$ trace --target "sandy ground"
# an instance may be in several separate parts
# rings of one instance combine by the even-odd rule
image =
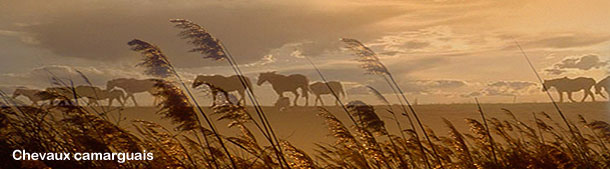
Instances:
[[[316,107],[293,107],[281,112],[276,107],[264,107],[264,110],[272,126],[279,138],[287,140],[296,146],[308,152],[312,152],[315,143],[333,143],[334,139],[330,136],[323,119],[316,115],[318,111]],[[445,124],[441,118],[445,118],[452,122],[460,131],[465,132],[469,130],[464,118],[481,119],[475,104],[439,104],[437,105],[420,105],[414,106],[423,124],[429,126],[435,131],[437,135],[445,135],[448,131]],[[486,113],[487,118],[509,119],[510,118],[501,108],[507,109],[513,112],[517,118],[529,124],[533,124],[533,112],[545,112],[562,125],[561,119],[551,103],[523,103],[521,104],[482,104],[483,111]],[[566,115],[568,120],[576,122],[578,114],[583,115],[588,121],[599,120],[610,122],[610,106],[608,102],[595,102],[593,103],[567,103],[559,104],[559,106]],[[131,120],[139,119],[144,120],[153,121],[165,126],[172,128],[172,124],[166,119],[161,119],[161,115],[155,113],[158,109],[155,107],[125,107],[120,113],[126,120],[120,123],[121,127],[133,129],[130,123]],[[385,122],[386,126],[391,133],[398,134],[398,130],[394,121],[391,120],[391,114],[384,110],[388,106],[376,106],[377,113]],[[226,127],[227,122],[214,120],[214,123],[221,134],[231,136],[235,136],[239,129]],[[340,107],[328,106],[327,108],[347,126],[352,126],[346,114]],[[252,124],[251,130],[257,135],[259,143],[267,143]],[[403,116],[398,118],[402,124],[403,128],[408,128],[408,120]],[[204,110],[206,114],[210,114],[211,110],[207,106]],[[117,117],[117,111],[110,113],[113,117]],[[400,110],[399,106],[394,106],[393,110]],[[212,115],[212,119],[217,119],[219,115]],[[254,110],[249,108],[250,112]],[[252,114],[256,118],[255,113]]]

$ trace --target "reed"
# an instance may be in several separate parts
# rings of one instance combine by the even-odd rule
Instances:
[[[418,133],[402,101],[404,101],[412,113],[424,135],[427,141],[432,147],[433,153],[437,160],[438,165],[443,169],[443,165],[440,160],[439,156],[434,147],[419,118],[416,112],[412,106],[388,69],[380,60],[377,56],[375,52],[357,40],[354,39],[344,38],[339,39],[346,44],[347,48],[351,50],[358,57],[358,61],[361,62],[360,67],[366,70],[366,72],[370,74],[381,75],[386,81],[390,87],[394,90],[394,94],[398,96],[403,96],[400,98],[398,98],[400,104],[404,111],[405,116],[407,117],[416,136],[419,137]],[[425,158],[425,151],[423,146],[420,142],[420,149],[424,155],[425,163],[429,163],[426,156]],[[432,168],[429,164],[427,168]]]
[[[249,99],[253,104],[258,117],[265,131],[261,131],[276,152],[278,158],[281,158],[284,163],[287,164],[282,152],[279,142],[272,127],[259,103],[251,89],[246,86],[250,86],[244,78],[243,72],[240,69],[238,64],[225,46],[219,40],[214,37],[203,27],[191,21],[184,19],[171,19],[170,22],[174,23],[176,27],[182,30],[178,35],[184,39],[189,39],[188,43],[189,43],[195,46],[190,52],[197,52],[203,55],[204,58],[209,58],[215,60],[227,60],[235,73],[239,78],[241,84],[247,89],[246,91]],[[280,163],[283,168],[284,164]]]

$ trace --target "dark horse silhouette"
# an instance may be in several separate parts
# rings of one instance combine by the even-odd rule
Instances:
[[[200,85],[205,84],[211,87],[211,88],[216,87],[223,90],[224,92],[228,92],[237,91],[241,98],[237,101],[239,103],[243,102],[245,106],[245,99],[244,101],[245,92],[246,88],[252,89],[250,79],[246,77],[242,76],[242,80],[244,78],[246,87],[242,83],[240,80],[238,75],[234,75],[226,77],[219,75],[198,75],[193,82],[192,87],[195,88]],[[213,100],[212,106],[216,105],[217,94],[219,90],[212,89],[211,92]],[[229,97],[227,93],[222,93],[225,97]]]
[[[596,83],[594,79],[590,78],[580,77],[572,79],[566,77],[562,78],[548,80],[544,80],[543,87],[543,91],[547,90],[553,87],[557,90],[560,99],[559,102],[563,102],[563,92],[567,93],[568,99],[573,102],[577,102],[572,99],[572,92],[576,92],[582,90],[583,90],[585,94],[581,102],[584,102],[587,97],[591,95],[592,101],[595,101],[595,97],[591,89]]]
[[[257,85],[259,86],[268,81],[272,86],[275,91],[279,96],[280,98],[284,97],[283,92],[291,92],[296,96],[293,102],[294,106],[297,106],[297,101],[299,97],[299,93],[296,91],[300,87],[302,96],[305,98],[305,106],[308,106],[308,94],[309,90],[308,83],[308,78],[303,75],[298,74],[288,75],[289,76],[277,74],[274,70],[273,72],[268,72],[260,73],[258,78]]]
[[[606,98],[602,92],[602,89],[604,89],[607,94],[610,95],[610,76],[607,77],[600,81],[595,85],[595,90],[597,95],[598,94],[604,98]]]

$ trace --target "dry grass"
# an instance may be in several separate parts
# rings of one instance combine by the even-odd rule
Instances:
[[[433,141],[432,146],[424,140],[417,139],[410,130],[404,131],[405,137],[383,130],[385,124],[381,118],[373,118],[376,110],[359,101],[361,108],[352,110],[367,114],[359,126],[347,126],[326,109],[320,108],[319,115],[328,127],[331,136],[337,140],[332,144],[319,143],[315,153],[307,153],[285,140],[280,141],[283,153],[291,168],[425,168],[426,164],[418,147],[418,142],[424,143],[426,156],[432,157],[431,146],[438,150],[444,168],[606,168],[610,166],[609,153],[607,146],[610,142],[610,124],[602,121],[590,121],[582,117],[575,123],[571,123],[576,130],[577,140],[586,144],[576,144],[568,130],[545,113],[537,113],[536,126],[530,126],[516,118],[503,119],[489,118],[489,134],[481,121],[473,119],[465,119],[470,128],[470,132],[460,132],[447,120],[447,135],[436,135],[437,131],[427,129]],[[10,154],[13,149],[23,149],[40,152],[138,152],[144,150],[154,153],[155,157],[153,161],[128,161],[124,164],[113,161],[14,161],[7,156],[0,159],[2,168],[48,167],[59,168],[232,168],[229,159],[233,159],[239,168],[280,168],[279,161],[270,146],[259,143],[247,124],[251,123],[251,118],[246,115],[247,111],[244,107],[227,103],[213,108],[215,116],[219,120],[227,121],[238,134],[234,136],[221,136],[232,152],[230,156],[224,153],[213,133],[197,123],[186,125],[182,122],[194,120],[178,118],[174,120],[179,131],[173,131],[153,122],[143,121],[133,121],[137,134],[120,127],[114,123],[103,119],[96,113],[90,112],[84,107],[62,105],[37,107],[4,105],[0,110],[0,145],[2,153]],[[165,108],[166,113],[182,116],[184,112],[194,113],[191,106],[190,110]],[[493,159],[488,134],[493,135],[495,140],[493,152],[497,155],[497,162]],[[208,140],[207,144],[197,140]],[[401,157],[407,163],[401,163]]]
[[[444,120],[448,135],[437,135],[435,131],[424,126],[387,69],[369,48],[354,39],[342,39],[360,58],[363,67],[370,73],[388,76],[402,97],[422,131],[417,130],[404,106],[401,114],[409,118],[411,128],[403,130],[392,107],[380,111],[390,111],[399,129],[398,134],[387,131],[386,124],[373,106],[360,101],[349,102],[344,107],[351,121],[346,125],[330,111],[320,107],[318,114],[326,125],[335,142],[329,144],[317,143],[316,153],[307,153],[286,140],[278,139],[261,108],[253,98],[259,121],[255,121],[245,107],[227,101],[212,108],[213,113],[207,114],[201,108],[167,58],[158,47],[144,41],[134,40],[129,43],[133,50],[141,53],[145,57],[140,65],[147,67],[146,73],[158,77],[168,77],[174,75],[183,88],[178,87],[168,80],[157,80],[155,95],[162,99],[159,105],[160,118],[169,118],[175,125],[175,129],[168,129],[152,121],[133,120],[134,133],[109,120],[106,112],[98,112],[90,107],[73,106],[69,104],[33,106],[21,106],[0,90],[0,97],[4,99],[0,105],[0,155],[0,168],[206,168],[451,168],[460,169],[483,168],[495,169],[542,168],[588,168],[597,169],[610,168],[610,124],[603,121],[589,121],[581,116],[576,123],[566,121],[567,129],[545,113],[534,114],[535,126],[530,126],[515,117],[509,110],[504,111],[512,118],[502,119],[482,117],[482,122],[474,119],[465,119],[470,128],[470,132],[460,132],[450,120]],[[89,161],[16,161],[6,155],[17,149],[23,149],[33,152],[140,152],[145,150],[154,154],[154,159],[149,161],[128,161],[121,163],[111,160]],[[178,19],[170,21],[183,31],[179,35],[196,46],[192,51],[202,53],[205,57],[217,60],[228,59],[238,75],[242,74],[233,59],[223,46],[202,27],[187,20]],[[214,128],[217,121],[228,121],[226,128],[240,131],[234,136],[223,135]],[[252,131],[259,131],[269,144],[260,144]],[[376,97],[389,103],[378,91],[372,89]],[[256,126],[256,130],[249,129],[252,124]],[[423,133],[424,137],[419,137],[418,132]],[[282,129],[281,125],[274,129]]]

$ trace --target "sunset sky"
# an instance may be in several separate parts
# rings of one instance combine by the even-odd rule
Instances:
[[[519,42],[544,79],[585,76],[600,80],[609,75],[610,41],[610,0],[575,1],[571,0],[310,0],[134,0],[92,0],[84,1],[62,0],[45,1],[33,0],[0,0],[0,89],[8,93],[20,86],[42,89],[51,86],[49,71],[63,79],[73,79],[76,84],[86,84],[74,70],[82,71],[95,85],[104,86],[107,80],[122,77],[145,78],[143,68],[135,67],[141,57],[138,53],[129,50],[128,41],[137,38],[158,45],[186,79],[192,80],[196,74],[214,74],[231,75],[232,71],[227,62],[202,59],[200,54],[187,52],[193,47],[177,36],[179,31],[168,20],[174,18],[188,19],[201,25],[222,41],[240,64],[248,77],[255,80],[259,72],[276,71],[281,74],[304,74],[313,82],[321,79],[302,56],[310,56],[328,79],[342,81],[351,100],[358,99],[371,103],[378,103],[366,90],[365,85],[372,85],[393,100],[388,87],[379,76],[365,75],[352,54],[344,50],[339,38],[345,37],[357,39],[375,51],[397,79],[412,101],[417,99],[420,104],[435,103],[462,103],[473,102],[473,97],[477,97],[483,102],[512,102],[515,95],[518,102],[548,102],[534,74],[514,42]],[[253,88],[264,104],[273,104],[275,96],[269,84]],[[148,96],[140,94],[141,100]],[[575,95],[578,101],[582,95]],[[326,102],[332,103],[329,96]]]

